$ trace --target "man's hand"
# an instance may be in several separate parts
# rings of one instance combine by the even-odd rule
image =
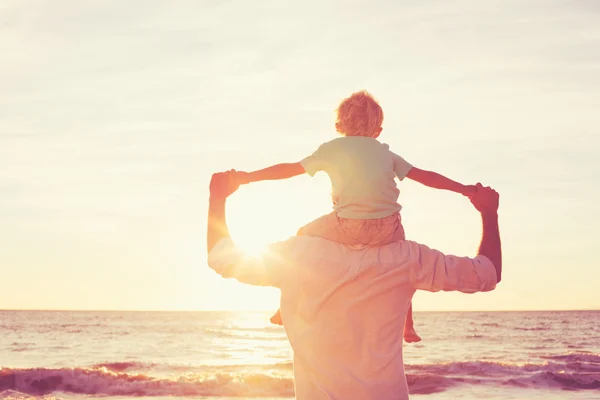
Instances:
[[[218,199],[223,200],[227,198],[239,188],[240,183],[236,176],[237,172],[234,170],[230,170],[230,171],[218,173],[213,174],[209,185],[210,197],[213,199]]]
[[[480,183],[476,183],[476,191],[473,195],[469,196],[470,201],[477,210],[483,214],[496,214],[499,207],[499,194],[494,190],[489,187],[485,187]]]

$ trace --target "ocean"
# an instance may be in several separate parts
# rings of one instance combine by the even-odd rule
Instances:
[[[281,399],[294,397],[292,353],[283,329],[268,323],[269,312],[176,312],[0,311],[0,399],[41,398],[86,399],[100,397],[108,399],[141,398],[184,398],[219,399],[236,398]],[[415,312],[415,326],[423,339],[421,343],[404,345],[407,377],[413,399],[600,399],[600,311],[575,311],[541,312]]]

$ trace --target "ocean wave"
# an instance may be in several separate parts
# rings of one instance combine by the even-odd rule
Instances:
[[[563,372],[557,372],[543,371],[524,378],[516,378],[510,379],[505,383],[512,386],[525,387],[535,387],[556,388],[565,390],[575,390],[600,389],[600,375],[583,374],[579,374]]]
[[[119,362],[109,362],[86,367],[48,369],[44,368],[16,369],[0,368],[0,391],[15,391],[35,396],[48,395],[58,392],[105,396],[200,396],[293,397],[292,366],[290,362],[261,365],[198,366],[174,365],[123,361]],[[537,364],[532,363],[518,364],[478,361],[407,365],[407,380],[411,393],[426,394],[441,392],[458,385],[470,384],[539,389],[554,388],[569,390],[581,390],[600,389],[600,363],[593,362],[599,355],[591,353],[575,353],[551,356],[552,360]],[[158,370],[169,371],[169,378],[152,376]]]
[[[494,327],[498,328],[503,326],[498,323],[494,323],[496,322],[492,323],[482,323],[481,326],[490,327]]]
[[[407,381],[409,388],[409,392],[412,394],[430,394],[443,392],[452,387],[465,382],[466,379],[454,377],[446,377],[434,374],[426,374],[407,374]],[[470,379],[468,380],[472,382],[474,380]]]
[[[596,363],[592,353],[578,353],[547,357],[552,357],[553,361],[549,361],[537,364],[533,363],[520,364],[480,361],[464,362],[454,362],[435,364],[407,365],[407,373],[416,372],[433,376],[452,378],[454,383],[489,384],[501,384],[505,386],[523,387],[536,389],[545,388],[558,388],[568,390],[583,390],[600,388],[600,363]],[[553,360],[562,360],[567,362],[559,362]]]
[[[551,329],[550,327],[544,326],[538,326],[536,327],[529,327],[531,328],[525,327],[515,327],[514,330],[527,331],[547,331]]]
[[[595,363],[575,362],[563,363],[553,362],[517,364],[486,361],[464,361],[462,362],[452,362],[435,364],[407,365],[406,368],[407,372],[415,372],[433,374],[443,376],[461,376],[489,378],[499,378],[506,377],[521,376],[543,372],[559,373],[565,371],[588,376],[597,374],[600,380],[600,364]]]
[[[161,379],[141,374],[132,374],[111,372],[106,370],[76,368],[74,369],[32,369],[0,371],[0,393],[21,393],[17,397],[8,395],[8,398],[22,398],[24,394],[31,396],[48,396],[55,393],[78,394],[101,396],[199,396],[222,397],[294,397],[293,379],[289,376],[281,376],[256,373],[232,374],[221,373],[200,376],[187,374],[173,379]],[[410,391],[414,394],[428,394],[442,392],[462,382],[473,382],[473,379],[468,379],[427,374],[408,374],[407,379]]]
[[[97,364],[92,366],[93,369],[99,369],[103,368],[115,372],[123,372],[129,370],[140,370],[149,369],[157,365],[156,363],[149,363],[137,362],[133,361],[131,362],[113,362],[103,363]]]
[[[192,373],[196,372],[198,373],[214,371],[216,369],[222,372],[242,372],[250,370],[257,371],[268,371],[272,370],[289,371],[293,370],[293,362],[283,362],[271,364],[243,364],[209,365],[188,365],[166,364],[131,361],[124,361],[122,362],[109,362],[96,364],[87,368],[96,369],[105,369],[114,372],[142,372],[151,373],[156,370],[175,372]]]
[[[20,352],[26,352],[31,350],[31,348],[26,346],[22,347],[16,347],[12,349],[11,348],[11,352],[19,353]]]
[[[541,358],[558,361],[573,362],[599,363],[600,363],[600,353],[595,353],[584,351],[579,351],[577,352],[570,352],[565,354],[551,355],[544,355],[540,356]]]
[[[0,391],[16,391],[30,395],[46,395],[57,392],[91,395],[118,396],[244,396],[252,397],[271,396],[292,397],[294,393],[292,377],[257,373],[233,374],[219,373],[208,375],[181,375],[174,379],[161,379],[142,374],[130,374],[110,371],[105,369],[67,368],[53,369],[33,368],[31,369],[6,369],[0,370]]]
[[[485,335],[473,333],[474,334],[470,334],[463,336],[467,339],[482,339],[487,337]]]
[[[60,400],[60,398],[49,395],[41,397],[35,396],[31,396],[27,394],[16,391],[10,390],[0,391],[0,399],[5,400]]]

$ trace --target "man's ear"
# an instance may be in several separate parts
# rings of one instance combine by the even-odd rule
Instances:
[[[376,133],[373,137],[374,138],[378,138],[380,135],[383,129],[382,127],[379,127]]]

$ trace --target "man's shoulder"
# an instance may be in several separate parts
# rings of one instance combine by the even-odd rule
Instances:
[[[273,250],[283,256],[299,258],[312,258],[310,257],[323,258],[324,253],[334,257],[342,257],[346,256],[350,257],[362,254],[376,253],[380,255],[385,255],[384,258],[388,261],[395,259],[402,263],[411,258],[418,258],[421,251],[436,251],[414,241],[406,240],[399,241],[384,245],[377,246],[369,245],[347,245],[329,240],[320,237],[304,235],[294,236],[287,239],[273,244]]]
[[[337,242],[315,236],[303,235],[293,236],[285,240],[278,242],[272,244],[268,250],[273,254],[277,254],[280,257],[303,262],[328,262],[339,261],[354,257],[360,253],[376,251],[378,249],[371,246],[350,246]]]
[[[288,246],[297,248],[307,246],[328,246],[344,248],[357,251],[365,251],[374,248],[386,248],[400,250],[406,248],[417,248],[422,247],[428,249],[430,248],[425,245],[411,240],[403,240],[383,245],[347,245],[326,239],[317,236],[305,235],[296,235],[275,243],[276,246]]]
[[[291,251],[301,251],[310,248],[322,247],[335,246],[343,246],[342,244],[330,241],[326,239],[320,237],[304,235],[299,235],[295,236],[292,236],[286,239],[272,244],[271,246],[275,248],[275,249]]]

